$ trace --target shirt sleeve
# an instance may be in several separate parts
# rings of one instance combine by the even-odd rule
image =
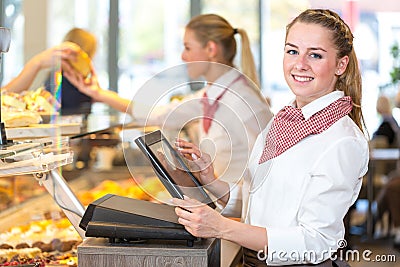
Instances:
[[[319,263],[327,259],[338,249],[340,242],[344,236],[344,228],[343,219],[349,208],[356,200],[362,184],[362,178],[367,172],[369,158],[367,141],[362,138],[346,137],[333,144],[319,158],[315,163],[308,176],[308,181],[301,190],[303,191],[303,197],[298,210],[298,226],[279,228],[267,228],[268,242],[268,255],[267,264],[272,265],[283,265],[305,263]]]

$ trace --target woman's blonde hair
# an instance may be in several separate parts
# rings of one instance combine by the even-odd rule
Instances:
[[[358,66],[358,62],[353,45],[353,35],[348,25],[341,19],[339,15],[332,11],[324,9],[308,9],[303,12],[292,21],[286,28],[286,38],[292,26],[297,22],[309,24],[317,24],[327,29],[331,34],[331,39],[337,50],[337,59],[347,56],[350,58],[345,72],[339,76],[335,86],[336,89],[344,92],[344,94],[351,97],[353,102],[353,109],[349,115],[363,133],[365,128],[365,122],[361,109],[362,89],[361,74]]]
[[[250,48],[250,44],[248,36],[244,29],[237,28],[233,28],[227,20],[216,14],[204,14],[193,17],[185,27],[193,31],[198,41],[205,46],[210,40],[220,45],[223,51],[223,55],[224,62],[220,62],[234,68],[233,62],[237,52],[237,45],[234,36],[235,34],[239,34],[241,38],[241,71],[260,88],[260,83],[258,77],[253,55]]]
[[[67,41],[72,42],[80,46],[82,50],[86,52],[90,58],[93,58],[97,48],[97,41],[95,36],[91,33],[83,29],[79,28],[73,28],[66,34],[63,41]]]

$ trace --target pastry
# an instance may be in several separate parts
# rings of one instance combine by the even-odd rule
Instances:
[[[26,104],[23,99],[19,94],[11,92],[2,92],[1,95],[1,105],[6,107],[10,107],[19,110],[25,110],[26,108]]]
[[[69,60],[69,62],[74,69],[81,74],[86,78],[90,73],[91,69],[90,68],[90,64],[91,60],[88,55],[87,53],[82,50],[81,49],[77,56],[75,60]]]
[[[31,247],[25,242],[21,243],[20,243],[15,246],[16,249],[29,248]]]
[[[22,111],[18,111],[10,109],[2,109],[1,112],[1,119],[4,123],[7,128],[19,127],[23,127],[31,125],[40,123],[42,120],[41,116],[37,113],[32,111],[26,110]]]
[[[8,244],[4,243],[0,245],[0,249],[13,249],[13,246],[12,246]]]

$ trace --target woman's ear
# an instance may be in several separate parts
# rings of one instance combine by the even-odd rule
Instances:
[[[339,76],[343,74],[345,71],[347,67],[349,61],[349,57],[347,56],[345,56],[340,59],[339,59],[336,69],[335,74]]]
[[[218,52],[218,46],[215,42],[210,40],[211,41],[208,41],[206,46],[206,50],[210,59],[215,58],[217,56]]]

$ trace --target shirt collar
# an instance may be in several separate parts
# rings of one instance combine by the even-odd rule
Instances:
[[[232,86],[231,84],[240,74],[238,70],[232,69],[231,69],[218,78],[218,79],[209,85],[207,89],[207,94],[209,98],[216,98],[224,91],[227,86]]]
[[[323,109],[335,101],[345,96],[343,91],[334,91],[317,99],[308,104],[301,108],[301,110],[303,115],[306,120],[319,111]],[[295,106],[295,100],[291,101],[291,106]]]

